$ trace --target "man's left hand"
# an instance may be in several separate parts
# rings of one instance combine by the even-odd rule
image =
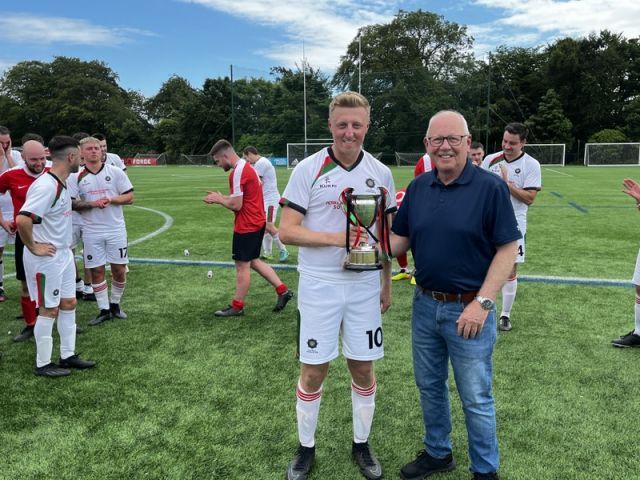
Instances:
[[[479,302],[474,300],[467,305],[457,321],[457,334],[464,337],[466,339],[473,338],[481,332],[489,312],[483,309]]]
[[[204,198],[203,201],[208,204],[214,204],[218,203],[218,204],[222,202],[222,194],[219,192],[207,192],[207,194]]]

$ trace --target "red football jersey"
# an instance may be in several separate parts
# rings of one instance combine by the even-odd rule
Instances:
[[[255,232],[263,228],[266,222],[262,187],[257,173],[246,160],[240,159],[229,175],[229,181],[230,197],[242,196],[243,203],[241,209],[235,213],[234,233],[248,233]]]
[[[41,175],[35,175],[29,172],[25,166],[18,166],[6,171],[0,175],[0,194],[10,192],[14,210],[14,220],[25,202],[27,193],[31,184]],[[42,173],[48,172],[49,167],[45,167]]]
[[[414,178],[418,176],[423,173],[430,171],[434,168],[434,163],[426,153],[424,156],[420,158],[414,169]],[[429,161],[425,166],[425,160],[429,160]]]

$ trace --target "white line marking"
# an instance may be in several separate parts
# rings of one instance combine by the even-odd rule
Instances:
[[[554,172],[561,175],[570,177],[574,177],[574,176],[563,172],[557,171],[557,170],[545,167],[544,166],[545,170],[547,170],[553,172]]]
[[[141,243],[165,232],[172,226],[173,222],[173,218],[167,214],[158,210],[153,209],[136,205],[132,205],[132,207],[143,210],[155,213],[162,216],[166,220],[162,227],[157,230],[135,240],[129,242],[129,246],[137,245]]]

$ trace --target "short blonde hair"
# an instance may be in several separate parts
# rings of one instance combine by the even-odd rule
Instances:
[[[89,136],[84,138],[83,138],[79,141],[79,145],[82,146],[89,143],[95,143],[99,145],[101,143],[100,142],[97,138]]]
[[[370,113],[370,105],[367,99],[362,95],[356,92],[350,91],[339,94],[335,97],[334,97],[329,107],[329,115],[331,115],[336,107],[352,108],[356,108],[361,107],[366,109],[368,116]]]

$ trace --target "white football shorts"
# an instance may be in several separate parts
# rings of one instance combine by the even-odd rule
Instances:
[[[0,248],[4,248],[7,244],[14,245],[15,243],[15,238],[16,238],[15,234],[9,234],[4,228],[0,227]]]
[[[75,283],[75,267],[73,255],[70,248],[58,249],[53,257],[47,256],[35,256],[25,246],[23,257],[27,285],[31,299],[36,302],[37,307],[53,308],[59,306],[62,298],[76,298]]]
[[[634,274],[632,279],[632,283],[637,286],[640,285],[640,250],[639,250],[636,261],[635,269]]]
[[[107,264],[105,263],[116,264],[128,264],[128,241],[125,231],[113,233],[97,234],[89,233],[85,231],[83,234],[83,242],[84,264],[86,268],[94,268]]]
[[[301,274],[299,279],[298,298],[298,306],[300,317],[298,348],[300,362],[308,364],[324,364],[338,357],[339,352],[338,345],[339,337],[342,337],[342,354],[349,359],[367,361],[382,358],[384,354],[383,343],[382,321],[380,307],[380,280],[378,276],[373,277],[371,281],[337,284],[326,283]]]

